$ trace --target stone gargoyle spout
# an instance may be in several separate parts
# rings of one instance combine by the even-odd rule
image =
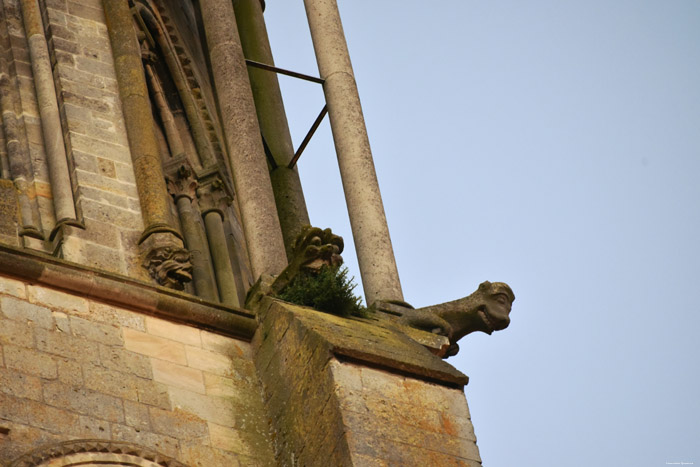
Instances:
[[[476,291],[470,295],[461,299],[440,304],[417,309],[406,309],[399,321],[404,324],[419,329],[448,337],[451,345],[447,351],[445,357],[456,355],[459,349],[457,341],[469,333],[480,331],[488,334],[504,329],[509,325],[512,303],[515,299],[514,293],[507,284],[500,282],[493,282],[486,281],[481,283]]]
[[[322,229],[308,225],[303,227],[296,239],[292,249],[292,254],[287,267],[276,277],[269,276],[260,278],[249,291],[246,300],[246,308],[250,309],[258,303],[264,295],[277,295],[299,275],[306,272],[316,274],[325,266],[338,267],[344,262],[341,255],[344,247],[344,243],[342,237],[333,234],[331,229]]]

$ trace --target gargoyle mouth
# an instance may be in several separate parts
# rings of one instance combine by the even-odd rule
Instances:
[[[188,282],[192,280],[192,275],[187,270],[183,269],[173,269],[167,272],[167,276],[171,279],[180,282]]]
[[[486,333],[491,334],[495,331],[502,330],[508,327],[510,321],[509,318],[502,319],[496,318],[488,312],[488,308],[485,306],[483,306],[478,309],[478,313],[486,327],[487,328]]]
[[[478,309],[478,313],[486,327],[487,328],[485,332],[489,335],[493,333],[496,329],[495,323],[493,321],[490,317],[486,310],[486,307],[481,307]]]

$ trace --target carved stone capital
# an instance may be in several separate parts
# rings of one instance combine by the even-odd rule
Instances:
[[[166,181],[169,194],[177,201],[180,197],[186,197],[192,200],[195,198],[198,184],[193,171],[189,165],[183,164],[172,174],[166,177]]]
[[[214,176],[209,176],[201,180],[196,191],[200,206],[203,214],[213,210],[221,212],[221,207],[230,205],[233,197],[229,195],[226,184],[223,181],[216,173]]]

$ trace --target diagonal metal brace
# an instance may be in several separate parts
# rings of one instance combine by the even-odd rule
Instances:
[[[302,142],[291,160],[288,165],[289,170],[293,168],[311,139],[324,118],[328,111],[327,105],[324,106],[316,119]]]
[[[313,82],[320,84],[324,84],[324,80],[320,78],[296,72],[284,69],[270,65],[258,62],[252,60],[246,59],[245,61],[247,65],[258,68],[301,79]]]

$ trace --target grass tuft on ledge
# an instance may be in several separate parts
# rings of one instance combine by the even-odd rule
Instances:
[[[302,306],[308,306],[320,311],[345,317],[353,316],[362,317],[367,317],[369,313],[368,309],[361,304],[361,299],[354,294],[355,285],[352,278],[348,278],[348,269],[344,267],[337,267],[323,266],[317,274],[304,272],[295,277],[289,285],[278,295],[279,299]]]

